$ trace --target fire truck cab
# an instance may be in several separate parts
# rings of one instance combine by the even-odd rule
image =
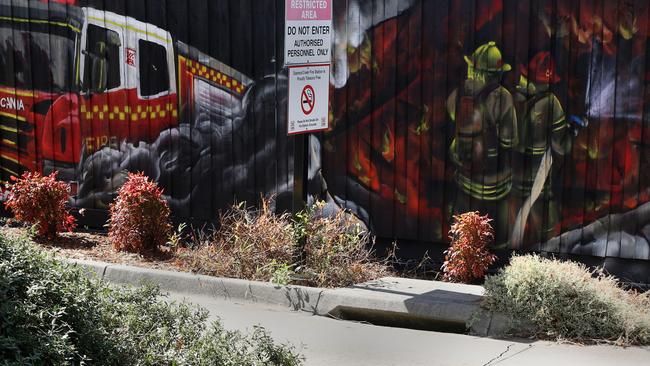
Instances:
[[[72,131],[73,140],[78,135],[81,140],[76,144],[72,144],[72,148],[80,148],[87,155],[105,146],[117,147],[120,141],[151,141],[164,129],[178,123],[177,97],[174,64],[174,50],[172,37],[168,32],[157,27],[131,18],[90,8],[83,8],[84,22],[81,30],[79,66],[80,79],[79,118],[79,132]],[[68,150],[58,145],[45,159],[57,162],[78,162],[78,151]],[[58,129],[53,125],[52,135],[55,140],[66,132],[64,126]]]
[[[41,171],[46,174],[57,169],[60,179],[69,180],[73,178],[76,165],[83,154],[90,154],[105,146],[117,147],[120,141],[152,141],[162,130],[178,123],[173,41],[169,32],[132,18],[90,8],[81,8],[59,4],[19,0],[0,0],[0,157],[1,179],[7,181],[10,175],[19,175],[23,170]]]

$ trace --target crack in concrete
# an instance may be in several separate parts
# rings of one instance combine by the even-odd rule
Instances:
[[[111,265],[105,265],[102,271],[101,277],[102,281],[105,277],[107,270],[110,266]]]
[[[516,343],[512,343],[507,346],[506,350],[494,358],[492,359],[482,366],[487,366],[491,365],[494,361],[500,360],[497,362],[493,364],[499,363],[508,359],[513,358],[513,357],[531,349],[534,346],[530,343],[527,347],[520,350],[508,356],[509,357],[502,358],[505,354],[509,352],[510,348]]]
[[[515,343],[512,343],[508,345],[504,351],[497,356],[493,358],[486,363],[481,366],[488,366],[492,364],[495,361],[499,359],[509,352],[511,347],[515,345]]]

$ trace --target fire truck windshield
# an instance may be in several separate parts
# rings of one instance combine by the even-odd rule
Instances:
[[[77,87],[77,76],[75,72],[75,43],[78,33],[74,31],[64,23],[36,22],[4,22],[0,23],[0,85],[14,87],[18,89],[37,90],[51,92],[69,91]]]

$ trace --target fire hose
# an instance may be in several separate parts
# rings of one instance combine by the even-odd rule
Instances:
[[[549,175],[553,160],[550,146],[543,156],[537,171],[535,177],[530,194],[524,202],[517,215],[514,224],[514,228],[511,237],[511,249],[519,249],[522,245],[522,243],[527,221],[532,207],[543,191],[545,183]]]

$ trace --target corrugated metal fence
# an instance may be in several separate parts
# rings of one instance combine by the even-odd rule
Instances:
[[[640,260],[650,258],[649,156],[647,145],[647,63],[650,7],[648,1],[480,0],[335,0],[330,117],[331,130],[312,137],[308,155],[311,198],[327,199],[333,209],[348,208],[368,223],[378,236],[422,243],[445,243],[452,215],[474,209],[491,216],[497,232],[496,247]],[[163,186],[176,216],[183,220],[212,221],[218,210],[237,200],[257,201],[260,195],[275,195],[279,209],[288,209],[292,202],[294,139],[286,136],[287,79],[283,59],[284,0],[33,1],[0,0],[0,126],[3,180],[23,170],[56,171],[76,188],[75,206],[104,211],[128,171],[144,171]]]

